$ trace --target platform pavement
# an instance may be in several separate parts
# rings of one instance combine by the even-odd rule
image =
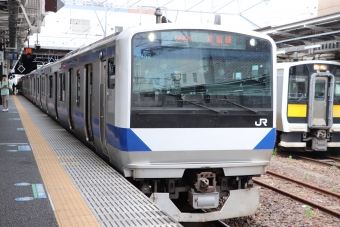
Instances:
[[[12,96],[9,97],[9,112],[2,112],[2,106],[0,106],[0,227],[12,226],[16,227],[41,226],[51,227],[58,226],[51,203],[50,202],[48,196],[45,192],[43,181],[30,145],[24,129]]]
[[[0,122],[5,122],[0,128],[0,191],[0,227],[5,226],[48,226],[85,227],[106,226],[119,227],[123,226],[146,227],[178,227],[182,225],[157,207],[145,195],[83,144],[63,129],[55,122],[33,105],[28,100],[21,96],[10,97],[9,112],[0,112]]]

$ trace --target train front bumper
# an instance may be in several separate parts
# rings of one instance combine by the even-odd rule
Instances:
[[[253,215],[256,211],[259,206],[260,200],[260,187],[255,187],[248,189],[231,190],[230,195],[227,199],[221,210],[217,211],[202,213],[182,213],[174,204],[169,197],[169,193],[153,193],[150,198],[151,201],[177,221],[180,222],[205,222],[233,218]]]

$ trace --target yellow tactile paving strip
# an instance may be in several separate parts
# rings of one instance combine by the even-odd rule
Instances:
[[[34,154],[40,173],[42,177],[47,194],[50,196],[55,210],[55,216],[60,227],[71,227],[76,226],[83,227],[88,226],[92,227],[96,226],[100,226],[98,222],[76,188],[66,172],[43,136],[33,122],[16,96],[12,96],[18,110],[21,120]]]

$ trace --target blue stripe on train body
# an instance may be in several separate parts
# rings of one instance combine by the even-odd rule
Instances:
[[[274,149],[275,143],[276,133],[276,129],[274,128],[272,128],[268,134],[253,148],[254,150],[267,149]]]
[[[114,126],[110,124],[106,124],[106,135],[108,144],[122,151],[128,151],[132,152],[137,151],[152,151],[130,128],[121,128]]]
[[[74,110],[73,113],[73,122],[76,126],[77,125],[82,128],[84,127],[84,116],[83,112],[77,111],[78,110]]]

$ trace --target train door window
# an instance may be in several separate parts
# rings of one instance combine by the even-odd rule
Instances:
[[[34,77],[33,88],[35,94],[36,91],[36,79]]]
[[[66,94],[65,87],[65,73],[63,73],[62,76],[62,100],[64,103]]]
[[[52,98],[53,96],[53,77],[51,74],[49,77],[49,98]]]
[[[37,94],[40,94],[40,85],[39,87],[40,83],[40,78],[37,78]]]
[[[59,100],[63,102],[65,101],[65,73],[60,73],[59,76],[59,89],[60,87],[59,94]]]
[[[42,88],[43,92],[43,95],[46,95],[46,91],[45,88],[46,90],[45,82],[46,84],[45,75],[43,78],[43,83],[42,81],[43,90]]]
[[[326,83],[326,81],[324,80],[316,80],[315,83],[315,92],[314,97],[315,101],[321,101],[325,100]]]
[[[44,81],[44,77],[42,75],[41,80],[41,94],[44,95],[44,86],[43,85]]]
[[[58,85],[59,89],[59,101],[62,101],[62,88],[61,90],[62,84],[62,74],[59,74],[58,81],[59,83],[59,87]]]
[[[110,89],[114,89],[115,87],[115,58],[111,58],[109,59],[108,60],[108,88]]]
[[[81,92],[80,85],[81,87],[80,81],[81,77],[80,79],[80,70],[77,70],[77,99],[76,97],[77,106],[80,106],[80,98]]]

